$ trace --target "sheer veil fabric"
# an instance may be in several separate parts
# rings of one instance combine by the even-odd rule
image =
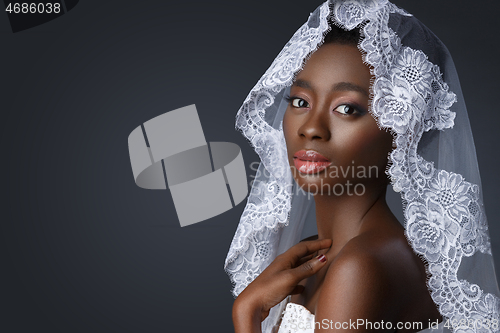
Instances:
[[[289,167],[285,142],[281,124],[288,103],[284,98],[296,75],[301,69],[310,54],[322,44],[324,36],[333,24],[346,30],[360,27],[362,37],[358,47],[374,76],[371,93],[370,112],[381,128],[391,131],[394,137],[394,148],[389,157],[389,166],[386,172],[390,178],[393,189],[401,194],[404,216],[405,234],[414,251],[427,261],[429,290],[443,317],[457,323],[465,321],[474,325],[456,326],[452,330],[458,332],[499,332],[500,295],[493,267],[486,216],[483,205],[481,183],[472,134],[458,76],[448,50],[434,34],[413,16],[386,0],[342,0],[325,2],[313,12],[285,46],[268,69],[250,92],[236,116],[236,126],[251,143],[261,160],[248,200],[226,258],[225,269],[234,285],[233,296],[237,295],[271,263],[277,255],[284,252],[315,228],[314,199],[298,188],[294,181]],[[271,332],[285,306],[283,302],[271,310],[269,317],[262,324],[263,332]],[[477,324],[496,321],[497,326]]]

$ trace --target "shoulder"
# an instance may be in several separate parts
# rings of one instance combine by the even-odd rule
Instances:
[[[351,240],[336,257],[329,267],[324,281],[323,288],[337,292],[340,290],[346,290],[355,291],[354,296],[364,298],[368,297],[372,298],[384,295],[385,299],[390,290],[392,277],[389,257],[386,256],[387,246],[379,243],[371,239],[365,239],[361,237]],[[366,296],[362,293],[366,291],[370,291]]]
[[[404,290],[404,283],[400,283],[405,276],[410,276],[412,268],[406,267],[405,261],[412,256],[411,249],[407,246],[406,239],[393,235],[380,235],[376,233],[356,237],[347,244],[331,263],[325,276],[318,301],[316,312],[320,317],[342,321],[352,319],[363,318],[374,321],[379,320],[395,320],[399,314],[397,310],[401,299],[401,294]]]
[[[350,240],[338,254],[330,266],[328,275],[334,277],[336,272],[346,274],[354,270],[363,272],[371,275],[378,280],[386,278],[391,279],[394,271],[397,275],[405,270],[412,268],[412,260],[415,256],[404,235],[403,232],[399,233],[387,230],[385,231],[374,231],[364,233]]]

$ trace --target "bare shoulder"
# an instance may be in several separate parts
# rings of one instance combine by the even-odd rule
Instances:
[[[346,244],[342,250],[337,256],[334,261],[335,267],[340,266],[345,266],[349,267],[360,262],[364,264],[364,270],[368,269],[376,271],[382,270],[385,275],[395,272],[399,276],[407,271],[414,274],[416,269],[418,270],[421,262],[415,254],[404,235],[403,230],[386,229],[384,230],[375,230],[364,233],[354,238]]]
[[[394,321],[400,319],[403,311],[407,308],[404,303],[411,299],[412,290],[419,276],[423,276],[425,282],[425,272],[419,266],[418,259],[409,246],[403,234],[395,232],[380,232],[376,231],[366,233],[354,238],[346,244],[330,265],[324,279],[316,310],[318,317],[342,322],[361,318],[373,321]]]
[[[361,272],[369,275],[375,279],[373,283],[387,279],[393,283],[392,279],[396,277],[401,281],[402,274],[417,275],[421,261],[415,254],[405,238],[403,231],[387,230],[376,230],[361,234],[348,242],[334,260],[330,266],[327,276],[335,277],[337,273],[350,274],[354,272]]]

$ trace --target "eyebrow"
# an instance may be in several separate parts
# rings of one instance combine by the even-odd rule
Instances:
[[[354,91],[359,92],[369,97],[369,93],[363,88],[362,87],[350,82],[339,82],[332,86],[331,92],[332,90],[333,92],[340,91]],[[309,81],[299,79],[295,81],[294,81],[292,85],[295,86],[311,90],[314,90],[312,86]]]

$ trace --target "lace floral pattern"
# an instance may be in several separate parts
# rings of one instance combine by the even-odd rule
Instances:
[[[344,0],[324,3],[295,34],[247,97],[237,116],[236,126],[249,140],[261,158],[262,166],[271,172],[265,183],[254,185],[227,257],[225,267],[235,286],[233,293],[236,297],[275,257],[280,227],[286,225],[290,208],[290,185],[292,180],[286,157],[286,148],[282,131],[273,128],[264,121],[265,109],[274,103],[274,97],[284,86],[289,86],[305,60],[321,44],[324,33],[328,31],[328,17],[338,26],[350,30],[361,24],[363,38],[359,47],[375,78],[372,91],[371,112],[381,128],[389,129],[394,135],[395,148],[390,155],[390,167],[387,171],[395,191],[400,192],[405,203],[405,233],[415,252],[423,256],[428,263],[429,278],[428,285],[432,296],[442,315],[452,320],[499,319],[500,300],[492,294],[483,292],[479,286],[457,278],[457,274],[463,257],[471,256],[478,251],[491,255],[486,220],[478,186],[468,182],[459,174],[436,168],[417,153],[418,144],[424,132],[431,130],[445,130],[453,127],[456,114],[450,109],[457,99],[443,80],[439,67],[430,62],[424,52],[402,45],[400,38],[389,26],[390,14],[411,16],[386,0]],[[483,327],[469,332],[491,332],[491,328]]]
[[[413,243],[415,251],[420,254],[424,255],[427,260],[434,263],[440,259],[442,253],[448,253],[450,249],[457,239],[459,226],[454,221],[444,214],[443,207],[438,203],[430,199],[425,205],[420,203],[411,203],[408,207],[407,211],[410,218],[407,222],[408,226],[407,234],[409,238]]]
[[[367,17],[373,16],[373,13],[375,13],[381,9],[386,5],[388,1],[386,0],[379,1],[375,0],[346,0],[344,1],[338,1],[333,4],[333,14],[336,22],[338,22],[344,27],[348,30],[351,30],[357,26],[365,21]]]
[[[411,94],[411,86],[409,82],[394,74],[389,79],[382,77],[375,82],[374,86],[375,96],[374,101],[377,101],[373,108],[374,112],[379,118],[379,124],[384,127],[391,128],[398,133],[405,133],[409,127],[414,127],[418,116],[425,103],[423,98],[419,95]]]

